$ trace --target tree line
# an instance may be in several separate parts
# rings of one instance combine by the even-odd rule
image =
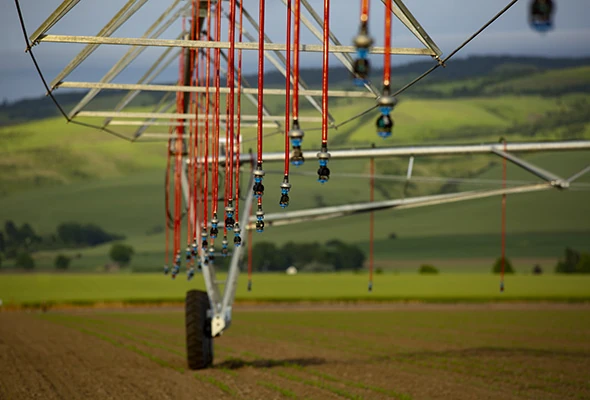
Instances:
[[[326,272],[348,270],[358,270],[362,268],[366,258],[364,252],[356,245],[345,243],[339,240],[330,240],[323,244],[318,242],[310,243],[300,243],[288,242],[281,247],[269,242],[258,242],[253,245],[253,270],[264,272],[285,271],[289,266],[294,266],[299,270],[305,272]]]
[[[68,222],[58,225],[55,232],[43,234],[37,233],[29,223],[23,223],[20,227],[11,220],[6,220],[3,228],[0,232],[0,259],[14,259],[17,267],[34,268],[34,261],[31,254],[44,250],[50,250],[78,248],[93,246],[124,239],[123,235],[110,233],[95,224],[82,224],[75,222]],[[56,267],[65,269],[69,264],[63,257],[55,260]]]

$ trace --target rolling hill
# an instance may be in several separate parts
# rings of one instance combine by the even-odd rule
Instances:
[[[6,123],[0,130],[0,222],[10,219],[19,224],[29,222],[37,232],[52,232],[60,222],[72,221],[97,223],[108,231],[124,234],[137,253],[131,266],[137,270],[158,270],[163,261],[164,233],[156,233],[164,224],[163,185],[166,143],[127,143],[99,131],[67,123],[58,116],[21,123]],[[478,59],[461,66],[465,72],[487,67],[485,75],[462,74],[442,83],[434,78],[401,99],[394,113],[396,125],[393,137],[385,142],[377,137],[373,127],[375,114],[370,114],[330,133],[331,148],[398,145],[496,142],[501,135],[510,141],[518,141],[590,138],[589,96],[586,89],[590,77],[589,60],[578,60],[532,67],[513,67],[516,62],[489,64]],[[376,255],[384,267],[406,270],[425,260],[436,260],[448,266],[448,270],[488,270],[490,260],[499,254],[499,198],[380,214],[376,228]],[[509,197],[508,255],[523,260],[521,269],[529,269],[531,260],[550,266],[567,245],[590,251],[590,192],[572,191],[521,195]],[[319,186],[314,177],[316,162],[311,160],[292,175],[292,209],[365,201],[369,198],[366,179],[350,178],[338,174],[367,172],[367,161],[331,162],[332,178],[327,185]],[[266,240],[282,244],[291,241],[324,241],[336,238],[367,247],[367,216],[354,216],[309,226],[304,224],[281,228],[269,228],[267,234],[256,235],[255,241]],[[500,159],[486,156],[423,158],[416,160],[415,174],[419,176],[460,177],[495,179],[500,177]],[[526,158],[567,177],[590,163],[590,152],[530,155]],[[67,252],[83,256],[73,262],[73,269],[94,270],[107,262],[108,245]],[[281,166],[268,164],[267,169],[265,207],[266,212],[277,212]],[[342,121],[372,105],[372,101],[338,99],[329,103],[336,121]],[[408,160],[394,159],[377,162],[379,173],[404,175]],[[410,188],[409,195],[436,193],[449,189],[444,182],[414,183]],[[378,184],[377,199],[402,196],[402,184],[383,181]],[[319,124],[307,124],[304,148],[319,147],[319,131],[311,131]],[[38,268],[51,268],[56,252],[36,253]],[[282,148],[283,136],[277,135],[265,140],[264,151],[278,151]],[[135,110],[148,110],[153,100],[147,94],[134,105]],[[116,99],[116,92],[104,96],[95,106],[100,108]],[[536,180],[510,168],[509,179]],[[244,146],[253,146],[254,130],[246,129],[243,133],[247,141]],[[271,106],[279,111],[283,103],[275,98]],[[462,87],[469,87],[470,95],[455,93]],[[302,114],[318,116],[308,106]],[[419,67],[413,64],[401,72],[408,73]],[[0,107],[0,116],[7,111],[7,107]]]

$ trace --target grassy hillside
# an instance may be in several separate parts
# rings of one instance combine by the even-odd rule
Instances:
[[[29,222],[38,233],[52,233],[61,222],[96,223],[109,232],[124,234],[137,253],[132,264],[135,269],[159,268],[164,259],[164,233],[155,234],[164,226],[163,188],[166,142],[128,143],[99,131],[66,123],[61,117],[0,127],[0,223],[10,218],[19,224]],[[550,70],[513,66],[495,66],[488,75],[430,85],[429,89],[447,97],[464,84],[479,91],[477,96],[449,98],[402,96],[393,114],[396,125],[391,139],[381,140],[374,131],[376,111],[328,133],[330,148],[368,147],[373,142],[380,146],[496,142],[501,136],[510,141],[573,139],[590,139],[590,95],[583,91],[590,74],[588,67],[572,66],[568,69]],[[382,265],[402,270],[415,267],[421,261],[457,260],[447,266],[451,270],[489,269],[490,260],[499,254],[500,208],[499,198],[440,206],[379,213],[376,226],[376,255]],[[590,252],[590,191],[555,191],[511,196],[508,201],[508,255],[525,260],[539,259],[549,267],[568,245]],[[368,160],[331,161],[332,179],[323,187],[316,182],[317,160],[308,160],[305,166],[293,170],[290,210],[368,201],[368,183],[366,178],[349,178],[346,173],[367,173]],[[356,243],[368,249],[367,215],[322,222],[269,229],[254,240],[267,240],[281,244],[290,241],[324,241],[335,238]],[[417,158],[414,171],[415,176],[491,179],[501,178],[500,159],[492,156]],[[566,177],[589,165],[590,152],[529,155],[527,159]],[[406,194],[410,196],[480,188],[481,184],[453,184],[443,179],[435,182],[411,182]],[[278,163],[265,165],[266,179],[265,212],[277,212],[282,169]],[[330,103],[330,111],[338,123],[374,105],[371,100],[334,99]],[[89,249],[67,251],[82,256],[74,261],[73,267],[93,270],[107,263],[108,245]],[[404,184],[392,181],[378,181],[376,200],[403,197]],[[378,160],[377,169],[380,174],[406,175],[407,159]],[[320,149],[319,123],[303,123],[305,149]],[[264,151],[281,151],[285,138],[279,133],[264,140]],[[51,268],[56,251],[35,254],[39,268]],[[533,181],[537,179],[511,166],[508,179]],[[255,129],[244,129],[244,151],[255,146]],[[268,104],[274,114],[282,114],[283,100],[269,97]],[[316,111],[305,105],[302,116],[320,116]],[[518,94],[538,90],[547,90],[548,95]],[[136,104],[135,111],[146,111],[152,109],[145,104]],[[135,129],[117,127],[119,132],[131,134]],[[163,127],[152,127],[150,132],[164,132]],[[252,105],[247,105],[244,112],[253,112]]]

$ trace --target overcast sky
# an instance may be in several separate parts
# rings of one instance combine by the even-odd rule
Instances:
[[[590,56],[590,39],[589,0],[556,0],[555,30],[542,35],[529,28],[527,20],[529,0],[520,0],[512,9],[461,52],[459,56],[491,54],[500,55],[528,55],[562,57]],[[406,5],[446,55],[450,52],[510,1],[506,0],[406,0]],[[13,100],[41,95],[45,91],[29,57],[23,52],[25,45],[13,0],[0,0],[0,100]],[[126,1],[122,0],[83,0],[48,33],[79,35],[95,35]],[[343,44],[350,44],[358,28],[359,0],[332,0],[330,26]],[[99,80],[127,49],[121,46],[102,46],[66,79],[70,80]],[[79,52],[83,45],[43,43],[33,49],[49,82]],[[172,1],[151,0],[113,35],[139,37]],[[29,36],[59,4],[62,0],[20,0]],[[267,19],[266,30],[275,42],[284,42],[285,8],[280,0],[266,0]],[[130,83],[136,81],[164,49],[148,49],[115,81]],[[371,0],[370,30],[379,45],[383,43],[383,6],[379,0]],[[419,47],[420,43],[396,20],[394,24],[394,47]],[[256,51],[250,51],[245,59],[244,71],[256,72]],[[321,66],[321,54],[301,56],[303,66]],[[163,38],[176,38],[181,27],[179,21],[163,34]],[[244,0],[245,6],[254,16],[258,16],[258,0]],[[305,28],[302,32],[302,43],[319,43]],[[171,67],[158,81],[169,81],[174,79],[177,69]],[[401,64],[416,60],[416,57],[395,56],[392,63]],[[315,9],[322,12],[323,0],[309,0]],[[374,64],[381,64],[381,59],[376,57]]]

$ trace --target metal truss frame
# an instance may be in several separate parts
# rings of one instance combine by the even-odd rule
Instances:
[[[128,0],[106,25],[94,36],[53,35],[46,33],[62,19],[80,0],[65,0],[39,27],[30,38],[34,46],[46,42],[87,44],[51,82],[51,91],[61,88],[90,89],[84,98],[69,111],[68,116],[71,120],[86,117],[103,117],[102,129],[123,123],[113,123],[115,118],[145,118],[145,125],[141,125],[133,136],[135,140],[148,130],[154,120],[161,118],[185,118],[164,111],[164,102],[155,107],[153,112],[139,115],[124,110],[141,91],[173,93],[181,92],[204,93],[207,88],[182,85],[160,85],[152,83],[175,58],[173,48],[192,49],[229,49],[229,42],[217,42],[209,40],[186,41],[182,33],[175,39],[161,39],[161,34],[180,17],[186,15],[190,3],[179,0],[172,0],[169,6],[146,31],[141,38],[111,36],[145,4],[148,0]],[[66,81],[67,76],[82,64],[100,45],[125,45],[130,47],[127,53],[97,82],[86,82]],[[427,55],[436,58],[442,53],[400,0],[394,0],[392,6],[392,12],[423,44],[425,48],[392,48],[390,54]],[[147,47],[164,47],[168,48],[154,62],[143,76],[135,83],[115,83],[111,82]],[[129,92],[114,108],[112,112],[89,112],[84,109],[101,90],[124,90]],[[286,60],[281,52],[286,50],[286,44],[275,43],[265,35],[264,51],[266,58],[282,75],[286,77]],[[354,46],[343,46],[334,33],[330,32],[331,43],[329,49],[342,63],[346,68],[352,71],[352,58],[349,54],[356,52]],[[313,24],[305,15],[301,15],[301,23],[322,42],[323,21],[307,0],[302,0],[302,4],[318,25]],[[378,98],[379,92],[371,82],[365,85],[367,91],[330,90],[327,96],[349,98]],[[321,108],[314,98],[322,95],[321,91],[309,89],[305,82],[300,80],[300,93],[321,115]],[[242,33],[250,42],[235,43],[236,50],[258,50],[259,45],[245,27],[241,26]],[[244,86],[241,91],[250,102],[256,103],[257,88]],[[323,44],[302,44],[299,50],[303,52],[323,52]],[[244,7],[244,16],[256,33],[260,33],[257,22]],[[276,128],[283,129],[280,116],[271,116],[265,107],[266,120],[274,120]],[[264,94],[270,96],[287,94],[284,89],[266,89]],[[201,0],[201,18],[207,17],[206,2]],[[371,54],[384,54],[384,47],[372,47]],[[300,122],[317,122],[313,117],[300,117]],[[333,128],[337,121],[329,114],[330,123]],[[244,115],[241,120],[248,121],[254,116]],[[227,88],[221,88],[220,93],[230,92]],[[212,6],[219,2],[212,0]]]

